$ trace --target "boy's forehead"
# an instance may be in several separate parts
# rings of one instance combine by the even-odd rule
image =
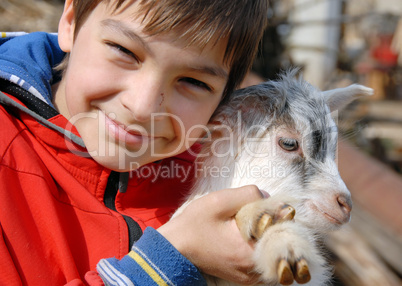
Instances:
[[[227,46],[227,38],[217,39],[219,40],[212,39],[204,45],[200,45],[196,42],[192,42],[188,37],[179,36],[187,31],[183,31],[183,27],[178,27],[177,29],[162,31],[156,34],[148,33],[145,28],[146,24],[144,20],[144,15],[140,14],[143,12],[139,3],[142,1],[130,1],[116,9],[113,3],[118,1],[114,0],[109,3],[100,3],[93,12],[97,22],[103,30],[108,30],[138,43],[142,43],[145,49],[147,47],[146,40],[154,38],[162,39],[166,41],[170,41],[174,44],[180,46],[184,49],[198,50],[199,54],[212,52],[219,54],[221,59],[219,60],[226,69],[231,69],[224,60],[225,53]],[[214,73],[219,76],[227,78],[228,76],[228,71],[221,69],[215,69],[210,73]],[[151,17],[153,16],[148,14],[147,17]]]
[[[161,14],[160,10],[165,7],[164,4],[155,4],[155,0],[130,0],[128,1],[114,0],[100,2],[104,4],[105,14],[109,16],[119,16],[125,17],[129,20],[141,22],[142,32],[151,36],[156,35],[168,34],[173,35],[175,39],[184,42],[188,46],[194,45],[203,48],[209,46],[209,48],[216,46],[224,47],[225,52],[227,50],[230,26],[228,23],[224,24],[225,19],[208,19],[212,17],[207,13],[200,15],[196,8],[187,8],[187,15],[183,12],[179,5],[175,6],[170,3],[169,11]],[[230,59],[232,55],[225,55],[226,59]],[[162,0],[160,3],[164,3]]]
[[[187,67],[193,71],[199,73],[207,74],[213,76],[218,77],[227,81],[229,77],[230,67],[224,60],[224,55],[227,43],[226,41],[222,40],[213,45],[209,44],[204,47],[200,47],[194,44],[190,45],[186,38],[177,38],[177,31],[169,31],[155,35],[146,35],[143,30],[144,26],[140,17],[133,17],[133,12],[137,6],[134,4],[129,6],[128,4],[115,11],[115,7],[110,4],[100,3],[92,12],[89,17],[91,29],[98,30],[99,35],[104,38],[112,37],[113,40],[122,41],[128,45],[125,48],[129,47],[129,42],[134,42],[139,45],[150,55],[161,52],[160,48],[165,48],[168,46],[178,48],[186,53],[186,57],[175,58],[178,62],[176,63],[187,61]]]

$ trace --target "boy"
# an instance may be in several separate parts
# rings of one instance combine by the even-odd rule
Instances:
[[[215,1],[197,0],[135,1],[67,0],[60,22],[58,36],[41,33],[12,38],[6,37],[0,47],[1,132],[0,145],[0,221],[1,225],[0,260],[1,270],[0,285],[82,285],[86,283],[92,285],[196,285],[205,283],[199,271],[242,283],[255,283],[259,276],[252,273],[251,246],[242,240],[233,218],[238,209],[245,204],[260,198],[260,193],[254,185],[231,190],[222,190],[196,201],[181,215],[168,222],[169,216],[180,203],[189,187],[194,152],[185,152],[201,136],[205,126],[216,107],[239,85],[251,63],[264,27],[267,8],[266,0],[245,0]],[[186,176],[146,176],[143,171],[156,171],[170,166],[183,171]],[[65,54],[69,54],[58,67],[62,75],[54,74],[52,68],[61,62]]]

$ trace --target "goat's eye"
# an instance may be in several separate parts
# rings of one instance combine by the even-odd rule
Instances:
[[[295,151],[298,149],[299,145],[297,140],[296,139],[288,138],[280,138],[278,142],[279,146],[286,151]]]

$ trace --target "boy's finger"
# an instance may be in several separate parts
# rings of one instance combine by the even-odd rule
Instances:
[[[242,187],[230,189],[220,190],[222,191],[215,192],[216,197],[215,198],[215,204],[220,210],[218,214],[226,217],[230,217],[235,215],[241,207],[247,204],[263,198],[267,196],[267,192],[262,192],[257,186],[253,185],[248,185]]]

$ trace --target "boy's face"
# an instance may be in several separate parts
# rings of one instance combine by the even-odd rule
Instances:
[[[203,49],[195,46],[189,46],[182,40],[178,40],[174,32],[150,37],[144,34],[140,20],[133,20],[133,14],[138,4],[132,4],[118,13],[111,13],[113,7],[102,3],[97,6],[82,26],[73,42],[74,27],[72,5],[68,0],[59,27],[59,42],[62,49],[70,54],[67,71],[55,94],[55,104],[62,115],[66,116],[79,132],[91,156],[102,165],[111,169],[122,171],[133,169],[150,162],[175,155],[184,151],[202,135],[204,128],[220,101],[227,81],[229,69],[222,61],[226,45],[225,41],[213,46],[208,46]]]

